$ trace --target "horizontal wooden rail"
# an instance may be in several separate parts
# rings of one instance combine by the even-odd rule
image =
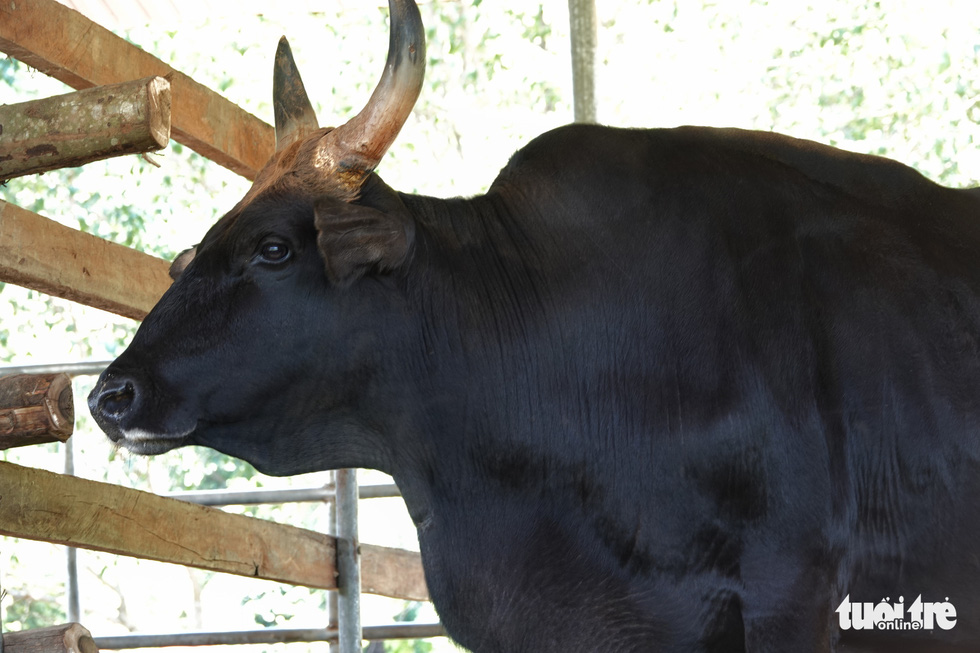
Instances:
[[[409,600],[428,601],[429,597],[422,568],[420,554],[416,552],[361,543],[361,583],[362,591],[369,594],[392,596]]]
[[[320,533],[171,499],[132,489],[0,462],[0,534],[90,549],[321,589],[336,589],[335,538]],[[419,554],[366,545],[362,547],[362,581],[366,592],[411,600],[427,600]]]
[[[62,225],[47,218],[0,200],[0,282],[9,282],[138,320],[142,320],[172,282],[168,273],[169,264],[165,261]]]
[[[274,128],[220,95],[73,10],[54,0],[18,0],[14,2],[0,2],[0,51],[33,67],[77,89],[120,83],[151,76],[161,76],[170,80],[172,93],[172,137],[210,159],[251,180],[275,151]]]

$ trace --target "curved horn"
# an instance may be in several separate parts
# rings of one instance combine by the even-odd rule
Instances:
[[[396,137],[411,112],[420,93],[424,78],[425,58],[425,34],[418,8],[413,0],[389,0],[390,18],[389,49],[383,75],[369,101],[359,114],[342,126],[324,135],[317,146],[313,161],[319,177],[329,184],[340,183],[343,191],[352,198],[356,196],[367,175],[375,168]]]
[[[276,151],[282,150],[289,145],[311,134],[318,129],[318,122],[292,55],[290,47],[285,37],[281,37],[276,53],[273,86],[273,96],[276,142]]]

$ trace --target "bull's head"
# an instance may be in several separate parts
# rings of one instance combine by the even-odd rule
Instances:
[[[277,150],[243,199],[210,229],[198,247],[177,258],[170,272],[175,281],[138,330],[129,348],[103,373],[88,400],[93,417],[113,441],[137,453],[154,454],[187,444],[204,444],[250,461],[266,472],[283,474],[354,464],[384,468],[384,447],[371,441],[395,403],[378,399],[390,395],[382,385],[398,381],[377,374],[385,355],[378,339],[391,338],[398,329],[385,322],[391,297],[389,273],[405,263],[412,250],[415,228],[398,196],[371,173],[407,119],[420,92],[424,69],[424,33],[417,7],[410,0],[389,0],[392,21],[389,51],[382,79],[362,112],[338,129],[320,129],[285,39],[281,40],[275,61],[274,94]],[[321,435],[326,432],[337,435],[326,443]]]

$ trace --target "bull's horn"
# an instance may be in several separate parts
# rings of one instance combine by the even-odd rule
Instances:
[[[318,127],[318,122],[313,108],[307,94],[286,38],[281,37],[276,54],[273,85],[273,98],[275,122],[276,150],[280,151],[289,145],[315,132]]]
[[[396,137],[411,112],[420,93],[424,78],[425,58],[425,34],[418,8],[413,0],[389,0],[390,18],[390,32],[389,49],[383,75],[369,101],[359,114],[342,126],[324,135],[317,146],[313,161],[319,176],[328,185],[340,184],[348,199],[355,197],[368,174],[375,168]]]

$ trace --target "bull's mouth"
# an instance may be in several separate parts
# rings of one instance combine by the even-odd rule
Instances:
[[[160,434],[136,428],[121,431],[118,438],[113,438],[119,446],[133,453],[141,455],[154,455],[163,453],[187,444],[193,431],[182,434]]]

